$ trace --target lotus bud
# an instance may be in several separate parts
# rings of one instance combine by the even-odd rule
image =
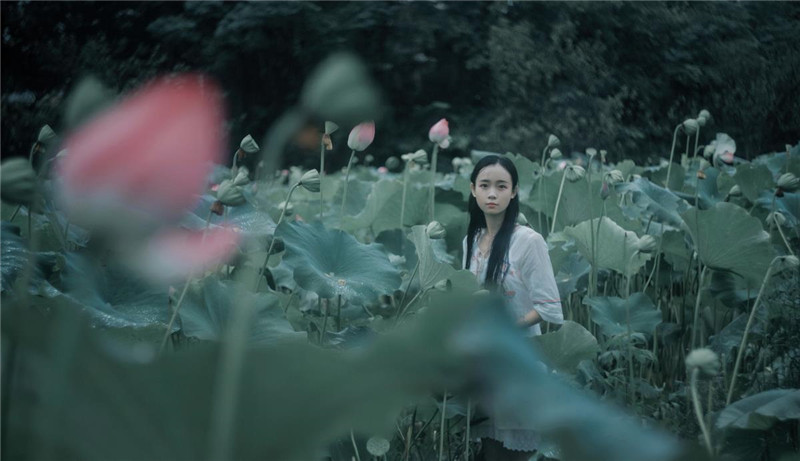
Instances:
[[[353,150],[361,152],[367,148],[373,141],[375,136],[375,126],[373,122],[365,122],[354,127],[351,131],[348,138],[348,147]]]
[[[591,148],[591,147],[586,149],[586,153],[590,160],[594,158],[597,154],[597,150],[595,148]]]
[[[214,201],[210,207],[210,211],[215,214],[221,217],[224,213],[224,206],[221,201],[217,200],[215,201]]]
[[[554,148],[550,151],[549,155],[551,159],[558,159],[562,157],[562,153],[558,148]]]
[[[241,150],[248,154],[256,154],[259,150],[259,146],[250,134],[249,134],[241,140],[240,145]]]
[[[442,224],[437,221],[431,221],[426,228],[426,233],[429,238],[436,240],[444,238],[446,234],[446,230]]]
[[[516,223],[522,226],[528,226],[529,223],[526,216],[522,213],[520,212],[517,217]]]
[[[791,192],[797,190],[800,186],[800,178],[796,177],[793,173],[788,172],[783,174],[778,178],[777,185],[783,190],[787,192]]]
[[[607,151],[603,149],[600,150],[601,161],[602,163],[606,163]]]
[[[376,457],[380,457],[385,455],[389,451],[390,447],[390,442],[384,438],[378,437],[371,437],[367,442],[366,446],[368,452],[372,455]]]
[[[585,174],[585,169],[578,165],[568,165],[565,171],[566,179],[571,182],[575,182],[580,180],[584,178]]]
[[[446,141],[449,143],[448,136],[449,138],[449,126],[448,121],[444,118],[441,119],[429,129],[429,140],[434,143],[442,145],[441,144]]]
[[[319,173],[316,169],[312,169],[303,174],[300,179],[298,184],[310,192],[315,193],[320,191],[320,177]]]
[[[3,201],[14,204],[28,204],[32,202],[35,195],[36,187],[36,174],[33,169],[28,160],[21,157],[15,157],[3,161],[0,167],[2,180],[0,183],[0,193]]]
[[[382,166],[377,168],[377,172],[380,174],[385,174],[389,172],[388,168],[384,166]]]
[[[776,272],[779,272],[785,270],[796,270],[800,264],[800,260],[797,256],[791,255],[786,255],[774,259],[772,264]]]
[[[385,167],[389,170],[393,171],[398,169],[399,167],[400,169],[401,164],[400,160],[395,156],[391,156],[386,160],[385,165]]]
[[[452,282],[448,279],[443,279],[445,280],[441,280],[434,285],[434,289],[438,291],[441,291],[448,292],[452,290]]]
[[[699,126],[702,127],[706,125],[710,120],[711,116],[708,110],[704,109],[699,112],[697,119]]]
[[[785,224],[786,220],[785,216],[779,211],[775,211],[769,213],[766,218],[766,220],[770,227],[781,227]]]
[[[560,145],[560,139],[556,136],[552,134],[550,134],[548,138],[548,142],[547,147],[552,148],[559,147]]]
[[[223,205],[230,206],[237,206],[246,202],[242,192],[242,188],[236,185],[230,180],[224,180],[219,185],[217,192],[217,198]]]
[[[292,204],[291,203],[286,201],[282,201],[277,206],[279,210],[285,213],[289,214],[293,213],[294,208]]]
[[[638,240],[637,245],[637,251],[641,253],[650,253],[656,249],[657,240],[651,235],[645,234]]]
[[[409,162],[414,162],[420,164],[424,164],[428,163],[426,150],[420,149],[413,153],[404,154],[401,157],[404,161]]]
[[[720,373],[721,365],[719,358],[715,352],[707,348],[694,349],[685,359],[685,363],[687,371],[690,375],[697,368],[702,376],[709,378],[715,377]]]
[[[713,155],[715,151],[715,144],[713,140],[712,142],[705,146],[703,150],[703,157],[707,159],[710,159]]]
[[[693,135],[698,131],[699,125],[698,121],[692,118],[685,120],[682,124],[684,130],[687,135]]]
[[[45,124],[40,130],[38,135],[37,142],[41,144],[45,144],[52,140],[56,137],[56,133],[53,130],[49,125]]]
[[[624,181],[624,177],[623,173],[619,170],[614,169],[604,174],[604,180],[612,184],[620,183]]]
[[[374,156],[370,154],[367,154],[364,159],[366,165],[370,165],[371,164],[374,162]]]
[[[329,135],[333,134],[335,132],[339,129],[339,126],[335,123],[330,121],[326,121],[324,125],[324,134]]]
[[[246,166],[239,167],[236,175],[233,180],[233,184],[237,186],[243,186],[250,182],[249,177],[249,171]]]
[[[610,195],[610,191],[609,184],[605,179],[602,183],[600,192],[600,196],[602,200],[606,200]]]

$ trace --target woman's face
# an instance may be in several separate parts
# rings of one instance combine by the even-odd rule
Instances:
[[[499,164],[493,164],[485,167],[479,172],[474,183],[470,185],[472,195],[476,198],[477,203],[479,207],[487,216],[492,215],[503,216],[510,202],[517,195],[517,188],[513,187],[510,173],[503,167]]]

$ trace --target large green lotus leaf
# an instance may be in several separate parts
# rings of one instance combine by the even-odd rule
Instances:
[[[677,230],[667,230],[661,236],[662,240],[661,245],[661,251],[665,260],[677,271],[685,271],[691,262],[692,250],[688,247],[685,236],[685,233]]]
[[[568,227],[564,230],[564,234],[575,240],[578,251],[592,264],[599,268],[611,269],[624,275],[630,275],[636,273],[650,258],[649,254],[638,253],[636,249],[640,238],[633,232],[627,231],[610,219],[605,217],[589,221],[585,221],[573,227]],[[596,261],[592,254],[592,228],[596,229],[595,248],[597,255]]]
[[[558,331],[533,337],[532,340],[544,357],[546,364],[561,373],[576,374],[579,363],[583,360],[590,360],[595,358],[600,349],[596,338],[580,324],[572,321],[565,321]]]
[[[93,460],[207,459],[220,436],[220,429],[230,429],[231,438],[218,456],[230,459],[304,459],[313,459],[321,448],[351,430],[369,432],[391,428],[402,406],[428,398],[431,392],[443,389],[481,389],[483,394],[467,396],[492,401],[504,415],[529,425],[562,447],[564,461],[592,459],[598,461],[664,461],[676,459],[678,440],[643,427],[620,409],[573,388],[539,368],[540,357],[498,305],[473,306],[462,297],[428,310],[418,320],[382,336],[356,351],[333,351],[302,344],[280,344],[242,349],[240,373],[232,404],[236,406],[229,426],[219,427],[220,372],[227,359],[225,348],[212,343],[149,361],[142,348],[117,349],[110,355],[108,345],[97,340],[98,332],[78,322],[67,310],[48,320],[25,309],[3,310],[3,333],[10,335],[28,360],[19,381],[26,384],[24,399],[12,394],[9,419],[7,453],[23,453],[32,446],[46,459],[52,457]]]
[[[764,164],[744,163],[737,166],[735,175],[733,177],[735,181],[739,186],[744,196],[751,202],[755,202],[764,189],[774,189],[775,182],[769,168]]]
[[[734,350],[740,346],[742,337],[750,314],[742,313],[725,326],[720,332],[712,336],[709,347],[719,355],[724,355],[729,358],[733,356]],[[760,307],[749,329],[749,338],[760,338],[764,334],[767,321],[767,309]]]
[[[284,239],[286,250],[284,260],[294,271],[294,278],[300,286],[325,298],[330,298],[340,295],[355,303],[370,301],[376,298],[381,294],[390,293],[399,287],[401,280],[398,270],[390,263],[380,244],[365,245],[357,242],[355,238],[343,231],[325,229],[319,222],[310,224],[296,223],[282,223],[275,234]]]
[[[623,175],[626,180],[633,174],[637,174],[641,175],[644,170],[643,168],[636,165],[635,162],[629,159],[626,159],[621,162],[617,163],[613,168],[619,170]]]
[[[366,205],[368,196],[372,190],[373,181],[363,181],[350,178],[347,195],[347,199],[344,210],[346,215],[352,216],[356,215],[362,211]],[[333,196],[332,202],[337,214],[341,211],[341,203],[344,191],[343,185]]]
[[[448,251],[458,250],[459,254],[462,247],[463,239],[467,231],[469,217],[466,211],[466,206],[460,207],[447,203],[439,203],[437,200],[436,209],[436,220],[440,222],[446,229],[446,235],[444,239],[446,243],[446,247]]]
[[[616,186],[617,192],[629,192],[632,200],[632,206],[636,211],[630,210],[631,206],[623,208],[627,215],[633,218],[649,219],[676,227],[680,227],[683,222],[679,214],[690,208],[688,204],[672,192],[656,185],[647,179],[638,178],[630,183],[621,183]]]
[[[612,187],[611,194],[604,202],[600,196],[602,181],[601,175],[595,174],[592,178],[591,192],[586,179],[575,182],[565,181],[557,217],[556,230],[582,222],[593,218],[597,218],[603,214],[627,228],[637,225],[625,218],[618,204],[618,196]],[[553,217],[560,187],[562,172],[552,172],[542,180],[535,184],[528,201],[523,203],[535,210],[541,210],[544,206],[544,212],[549,218]],[[530,223],[537,222],[534,216],[529,216]],[[540,198],[540,186],[542,194]]]
[[[796,420],[800,419],[800,389],[772,389],[740,400],[728,406],[722,410],[716,420],[715,425],[718,429],[733,428],[755,430],[768,430],[778,421]]]
[[[450,278],[456,271],[451,265],[436,255],[431,239],[426,235],[426,227],[421,225],[412,227],[412,231],[408,238],[414,243],[419,263],[418,273],[420,285],[423,289],[432,288],[438,281]]]
[[[579,254],[571,251],[560,265],[558,269],[554,268],[556,281],[561,299],[566,299],[571,294],[577,291],[580,282],[581,288],[585,288],[588,282],[587,277],[591,269],[589,262]],[[552,249],[549,254],[553,255],[554,251]]]
[[[403,185],[402,181],[385,179],[374,183],[362,211],[354,217],[346,216],[342,222],[342,229],[349,231],[364,228],[371,227],[374,233],[378,234],[383,231],[402,227],[399,222],[401,214]],[[418,187],[410,180],[406,195],[404,223],[407,227],[428,222],[428,212],[427,208],[428,192],[426,188]]]
[[[639,292],[631,294],[626,300],[616,297],[585,297],[583,303],[592,307],[592,321],[598,325],[603,333],[609,336],[627,333],[627,325],[629,317],[631,331],[652,335],[656,327],[662,320],[661,312],[657,309],[646,294]]]
[[[761,221],[749,215],[742,207],[722,201],[709,210],[698,211],[694,207],[681,215],[685,221],[686,226],[685,230],[689,232],[702,262],[711,269],[732,272],[743,277],[756,286],[760,284],[775,254],[769,239],[769,234],[763,230]]]
[[[669,190],[676,191],[682,190],[686,174],[685,169],[679,164],[673,162],[671,169],[669,169],[668,165],[644,168],[642,175],[660,187],[664,187],[667,183],[667,174],[668,168],[670,173],[669,184]]]
[[[192,287],[186,296],[179,312],[182,331],[187,336],[205,340],[220,340],[229,323],[232,310],[247,304],[255,306],[255,311],[250,325],[249,342],[255,344],[265,344],[288,340],[306,340],[306,334],[296,332],[283,314],[279,296],[272,293],[239,292],[232,283],[209,277]]]

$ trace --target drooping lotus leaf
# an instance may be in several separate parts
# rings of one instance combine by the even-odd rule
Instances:
[[[592,307],[592,321],[598,325],[603,333],[610,336],[628,333],[627,325],[629,320],[632,333],[641,333],[652,335],[656,327],[662,320],[661,312],[657,309],[646,294],[639,292],[631,294],[626,300],[616,297],[585,297],[583,303]]]
[[[769,265],[775,254],[769,239],[769,234],[763,230],[761,221],[749,215],[747,211],[736,205],[721,201],[709,210],[698,211],[694,207],[681,215],[685,222],[685,228],[690,234],[702,262],[711,269],[732,272],[746,279],[756,287],[760,284]]]
[[[669,168],[669,175],[670,173],[669,184],[669,190],[678,191],[682,190],[686,174],[685,169],[679,164],[673,162],[671,169],[666,164],[661,166],[653,167],[645,167],[643,170],[642,175],[650,180],[654,184],[664,188],[667,180],[667,172]]]
[[[741,345],[741,340],[750,314],[742,313],[729,323],[717,334],[712,337],[709,346],[712,350],[721,356],[723,355],[729,358],[733,357],[733,350]],[[764,327],[766,324],[766,309],[761,306],[758,310],[749,330],[749,338],[754,338],[761,337],[764,332]]]
[[[685,233],[677,230],[667,230],[661,236],[662,240],[661,245],[661,251],[665,260],[677,271],[685,271],[692,259],[692,251],[687,244],[685,237]],[[657,230],[659,226],[655,226]]]
[[[736,166],[736,173],[733,177],[736,183],[741,189],[743,195],[751,202],[755,202],[765,189],[775,189],[775,182],[769,168],[764,164],[744,163]]]
[[[573,227],[568,227],[564,230],[564,234],[574,239],[578,250],[589,262],[599,268],[611,269],[625,275],[631,275],[637,272],[650,258],[649,254],[638,253],[636,249],[640,238],[633,232],[627,231],[610,219],[605,217],[589,221],[585,221]],[[595,231],[595,241],[596,261],[592,254],[592,227]]]
[[[301,287],[315,292],[326,299],[340,295],[355,303],[371,301],[381,294],[390,293],[399,287],[401,280],[398,270],[390,263],[380,244],[365,245],[357,242],[355,238],[343,231],[326,229],[318,222],[310,224],[298,223],[281,223],[275,234],[284,239],[286,250],[284,261],[294,269],[294,278]]]
[[[654,221],[668,224],[674,227],[680,227],[682,223],[680,214],[689,208],[688,204],[672,192],[656,185],[644,178],[639,178],[629,183],[623,183],[616,186],[617,192],[629,192],[633,201],[633,205],[639,209],[639,213],[646,219],[652,217]]]
[[[579,281],[584,289],[588,282],[587,277],[591,269],[589,262],[579,254],[574,252],[570,252],[555,274],[555,278],[561,299],[565,299],[571,294],[578,290]],[[553,251],[549,252],[552,256]]]
[[[352,217],[348,216],[342,220],[342,229],[350,231],[362,228],[371,227],[374,233],[378,234],[385,230],[400,228],[400,223],[403,185],[402,180],[394,180],[384,179],[374,183],[363,210],[357,215]],[[427,203],[428,197],[428,189],[420,187],[409,181],[406,195],[404,221],[405,226],[427,223],[428,217]]]
[[[753,430],[768,430],[778,421],[796,420],[800,419],[800,389],[773,389],[744,398],[728,406],[722,410],[716,420],[715,425],[718,429],[733,428]]]
[[[412,227],[412,231],[408,238],[415,244],[416,252],[419,262],[418,274],[420,285],[423,289],[432,288],[439,280],[444,280],[451,277],[456,271],[449,263],[436,256],[431,239],[427,235],[425,231],[425,226],[420,225]]]
[[[181,320],[182,331],[187,336],[204,340],[217,341],[221,339],[232,317],[231,310],[254,305],[249,329],[248,342],[252,344],[269,344],[283,341],[300,340],[305,341],[307,335],[303,332],[295,332],[288,320],[284,316],[279,296],[272,293],[255,293],[238,290],[234,284],[209,277],[189,289],[178,314]]]
[[[579,363],[583,360],[590,360],[595,358],[600,349],[596,338],[580,324],[572,321],[565,321],[558,331],[537,336],[531,338],[549,366],[561,373],[575,374]]]

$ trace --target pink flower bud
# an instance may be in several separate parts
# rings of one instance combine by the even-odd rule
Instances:
[[[358,125],[351,130],[348,140],[348,145],[351,149],[359,152],[364,150],[373,142],[375,134],[375,126],[373,122],[366,122]]]
[[[179,219],[185,211],[194,205],[206,186],[207,176],[215,162],[219,163],[225,145],[221,96],[215,85],[198,75],[183,75],[169,79],[158,79],[132,94],[114,107],[99,115],[70,136],[65,143],[69,155],[64,156],[58,166],[60,192],[58,197],[71,220],[86,227],[123,234],[152,230]]]
[[[388,168],[384,167],[386,166],[382,166],[377,169],[378,173],[383,174],[389,173],[388,172]]]
[[[449,146],[449,126],[448,121],[444,118],[441,119],[429,129],[429,139],[430,141],[440,145],[446,141]]]

